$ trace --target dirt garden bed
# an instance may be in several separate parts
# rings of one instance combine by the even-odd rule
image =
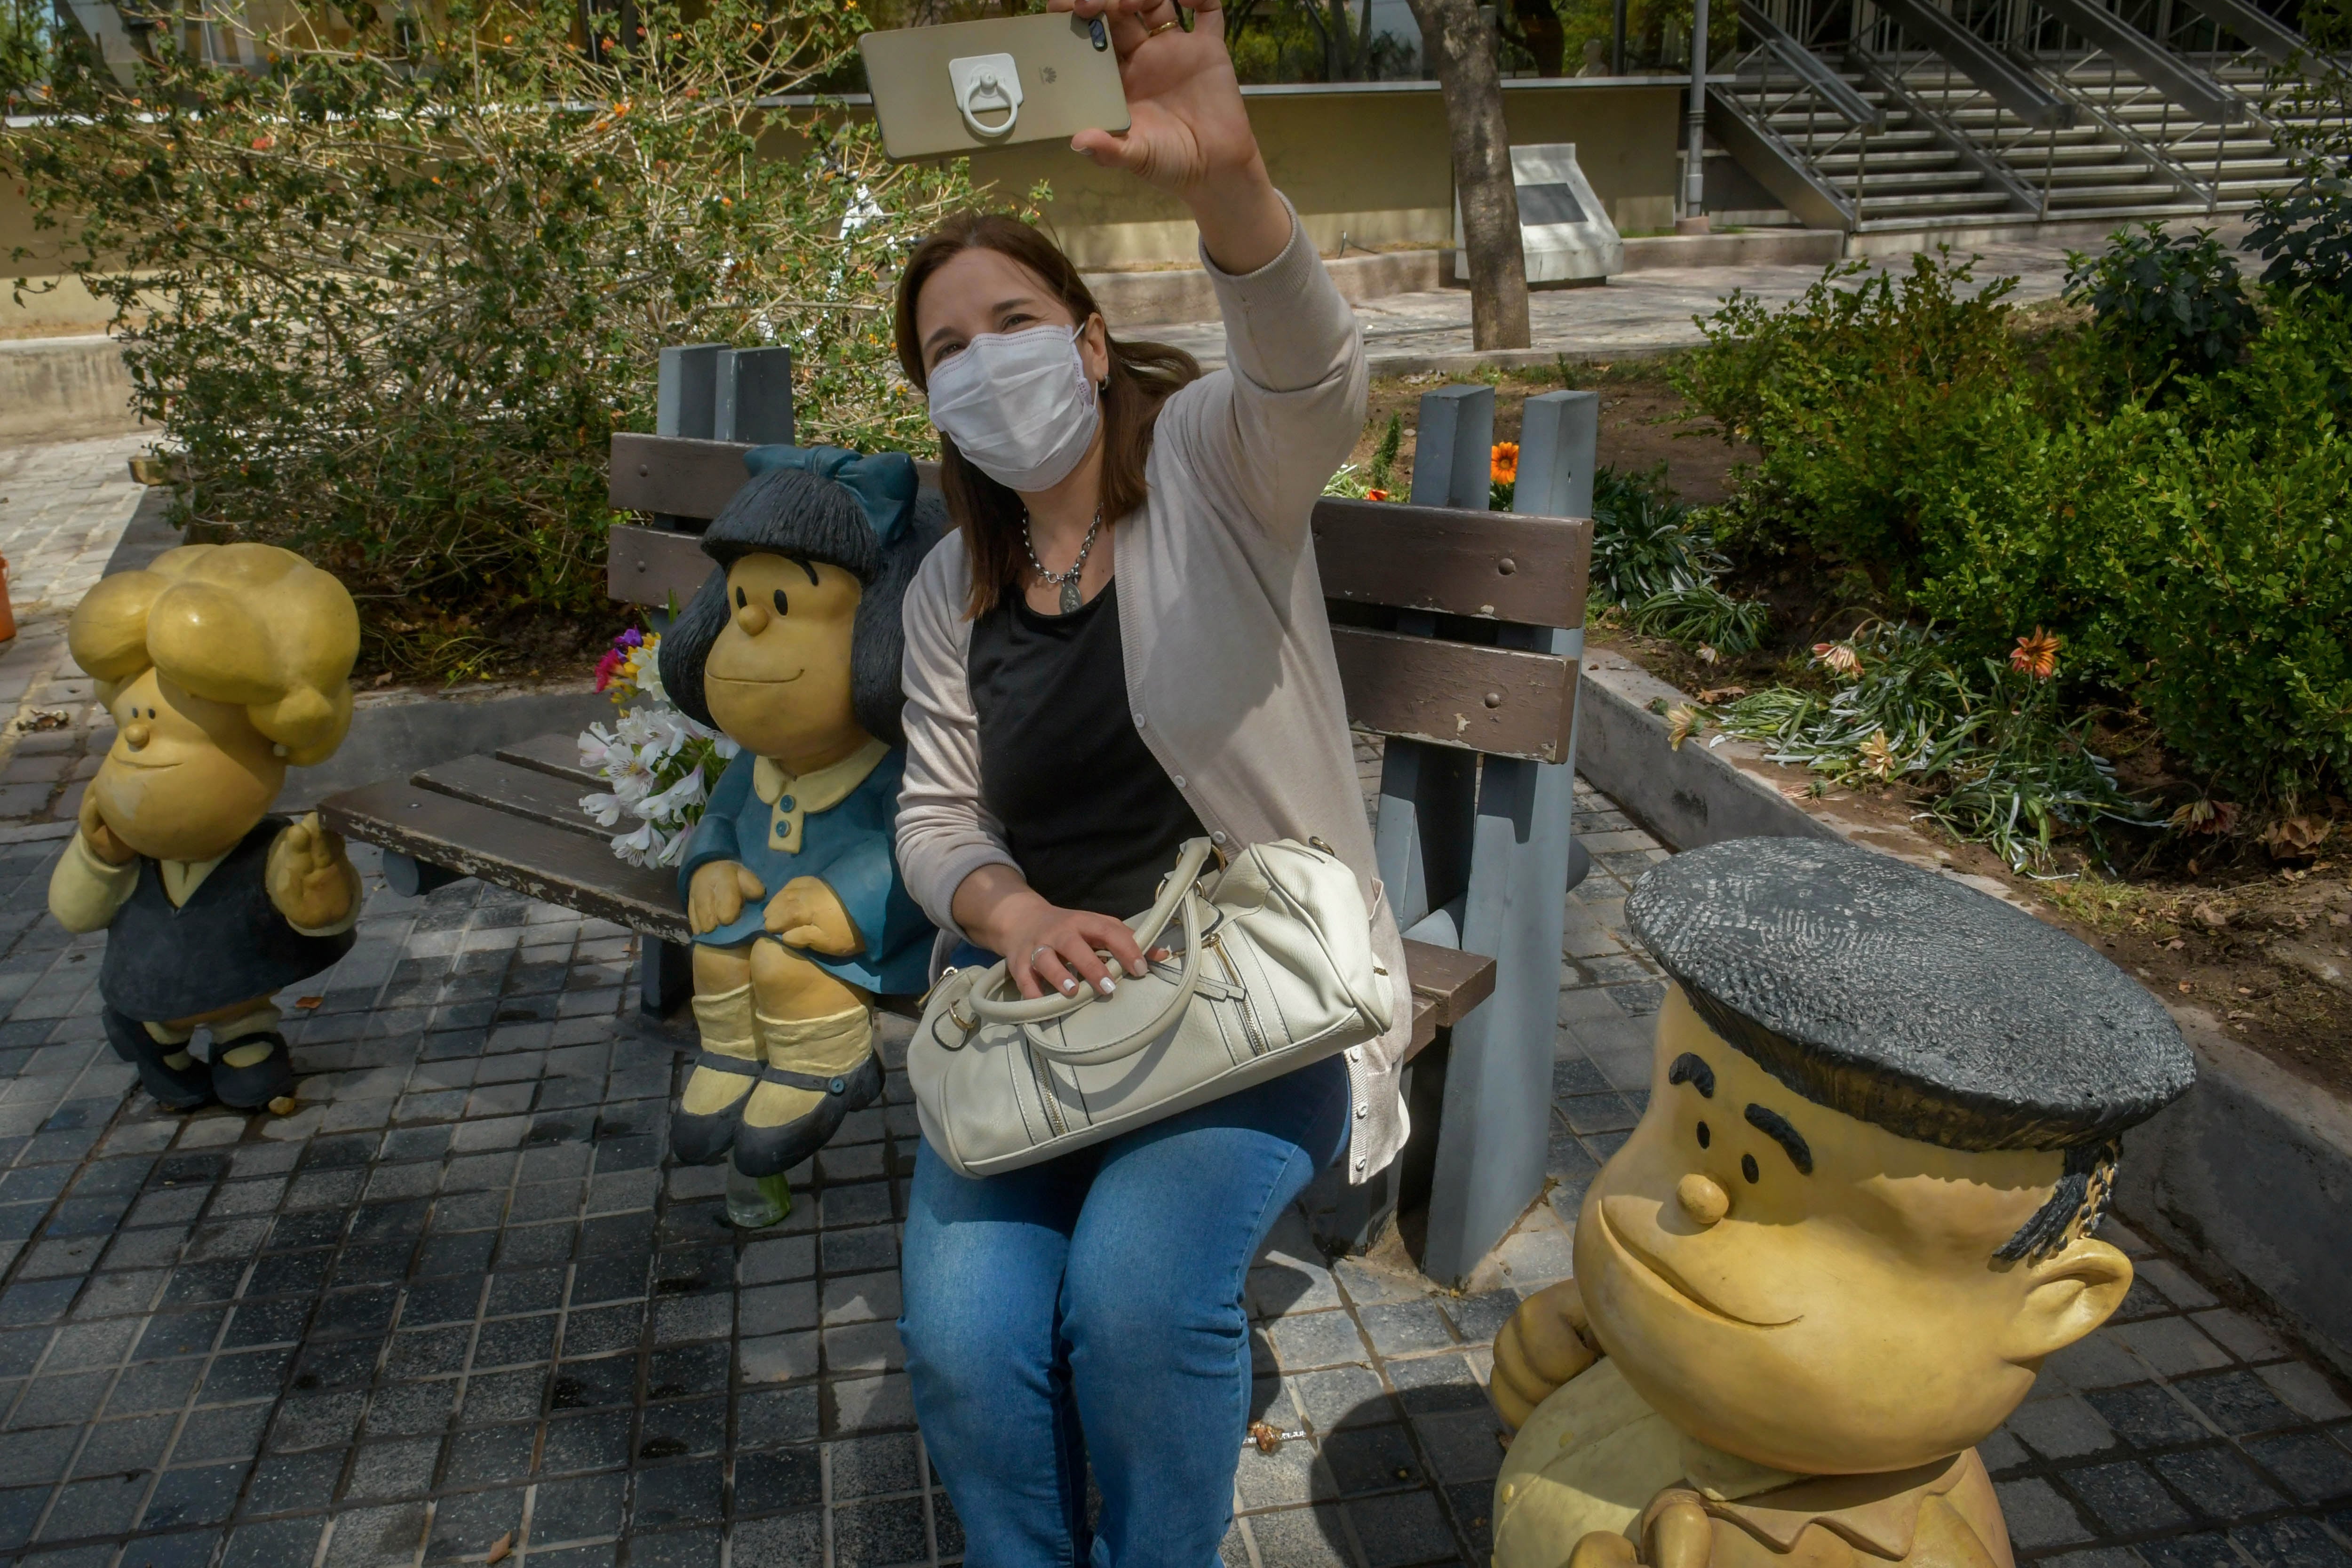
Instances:
[[[1902,784],[1827,788],[1799,768],[1781,769],[1780,793],[1800,805],[1920,832],[1943,846],[1954,871],[2000,881],[2021,902],[2098,948],[2169,1002],[2197,1005],[2221,1020],[2231,1035],[2299,1078],[2339,1095],[2352,1095],[2352,836],[2336,802],[2336,833],[2315,853],[2278,859],[2251,833],[2203,837],[2119,830],[2117,877],[2100,874],[2080,845],[2062,843],[2055,879],[2021,875],[1986,846],[1958,841],[1925,813],[1928,793]],[[1800,560],[1784,559],[1763,573],[1734,571],[1725,588],[1772,603],[1773,631],[1755,654],[1704,663],[1690,647],[1597,621],[1592,648],[1621,656],[1693,698],[1731,688],[1820,681],[1809,666],[1813,643],[1847,633],[1876,606],[1841,598]],[[1677,499],[1704,506],[1728,499],[1742,456],[1693,416],[1667,381],[1664,361],[1575,367],[1576,384],[1601,394],[1600,461],[1622,472],[1663,469]],[[2179,784],[2154,737],[2126,717],[2093,732],[2129,788],[2155,793]],[[1449,378],[1421,375],[1376,383],[1365,435],[1350,460],[1367,466],[1392,412],[1407,422],[1395,475],[1401,486],[1409,475],[1417,399]],[[1496,376],[1496,441],[1515,440],[1525,397],[1562,385],[1557,374]]]

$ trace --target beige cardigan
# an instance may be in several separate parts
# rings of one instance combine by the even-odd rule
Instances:
[[[1408,1132],[1397,1081],[1412,1016],[1400,936],[1378,880],[1309,528],[1314,502],[1355,441],[1366,415],[1367,374],[1360,329],[1296,220],[1289,247],[1256,273],[1230,277],[1202,257],[1225,322],[1229,365],[1181,389],[1162,407],[1147,469],[1148,504],[1115,525],[1118,605],[1132,722],[1219,846],[1320,837],[1356,871],[1372,913],[1375,948],[1393,979],[1395,1024],[1385,1037],[1348,1052],[1354,1110],[1347,1174],[1360,1183],[1390,1163]],[[929,556],[905,598],[908,757],[896,837],[901,871],[914,899],[943,930],[957,931],[949,909],[956,888],[981,866],[1014,863],[981,802],[978,729],[967,681],[969,563],[960,533],[951,533]]]

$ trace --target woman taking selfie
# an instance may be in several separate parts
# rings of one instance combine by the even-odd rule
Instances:
[[[1380,894],[1308,526],[1314,502],[1362,426],[1367,375],[1356,322],[1260,158],[1213,4],[1185,30],[1171,0],[1076,0],[1081,16],[1107,16],[1132,118],[1128,133],[1083,132],[1074,148],[1180,197],[1192,212],[1226,330],[1228,368],[1206,375],[1176,350],[1114,342],[1076,268],[1048,239],[1008,217],[961,216],[916,248],[898,290],[896,347],[942,435],[944,486],[957,528],[929,558],[905,601],[908,762],[897,839],[905,882],[933,920],[961,940],[958,965],[1004,961],[1024,996],[1113,991],[1146,965],[1124,918],[1147,909],[1185,840],[1206,836],[1223,852],[1276,839],[1321,839],[1355,872],[1392,994],[1394,1027],[1358,1047],[1062,1157],[985,1179],[959,1175],[927,1144],[919,1151],[904,1239],[902,1330],[917,1414],[978,1568],[1083,1563],[1211,1568],[1225,1531],[1252,1386],[1243,1279],[1276,1217],[1335,1159],[1359,1182],[1386,1167],[1405,1133],[1396,1079],[1411,1014],[1398,932]],[[1088,1463],[1104,1498],[1097,1525],[1086,1519]]]

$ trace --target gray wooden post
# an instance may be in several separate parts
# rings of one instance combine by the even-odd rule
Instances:
[[[1512,510],[1520,515],[1591,518],[1597,471],[1598,395],[1591,392],[1557,392],[1528,398],[1523,418],[1519,463]],[[1578,886],[1590,869],[1590,857],[1571,831],[1565,888]],[[1572,718],[1570,743],[1562,765],[1572,785],[1584,710],[1579,702]],[[1559,651],[1580,661],[1584,641],[1584,627],[1563,628],[1568,636]]]
[[[740,350],[723,350],[716,358],[712,439],[761,445],[791,444],[794,433],[790,349],[784,346]]]
[[[1460,1285],[1541,1190],[1549,1140],[1558,992],[1573,804],[1572,766],[1489,756],[1483,759],[1459,946],[1496,960],[1496,991],[1452,1030],[1423,1260],[1424,1273],[1444,1284]],[[1598,399],[1592,393],[1558,393],[1528,400],[1514,511],[1589,515]],[[1499,645],[1563,654],[1580,650],[1581,629],[1506,626],[1498,634]]]
[[[789,441],[793,433],[789,350],[779,348],[737,351],[718,342],[668,347],[660,352],[656,402],[656,435],[704,439]],[[685,1004],[692,994],[691,948],[646,936],[640,940],[639,1006],[645,1016],[660,1019]],[[656,631],[667,629],[667,610],[648,608],[647,619]],[[689,520],[657,513],[655,525],[676,530]]]
[[[1377,865],[1400,929],[1412,930],[1460,897],[1468,878],[1468,829],[1475,796],[1477,758],[1467,752],[1391,738],[1386,743],[1375,835]],[[1495,392],[1487,386],[1452,386],[1427,393],[1421,401],[1410,500],[1414,504],[1486,510],[1490,491]],[[1397,616],[1396,631],[1426,637],[1436,630],[1433,616],[1409,612]]]

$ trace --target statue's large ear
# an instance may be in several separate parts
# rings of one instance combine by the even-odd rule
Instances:
[[[2133,1282],[2132,1263],[2113,1246],[2084,1236],[2037,1261],[2023,1264],[2027,1287],[2021,1307],[2004,1333],[2000,1353],[2004,1360],[2021,1365],[2037,1364],[2042,1359],[2085,1337],[2105,1321],[2120,1305]]]

